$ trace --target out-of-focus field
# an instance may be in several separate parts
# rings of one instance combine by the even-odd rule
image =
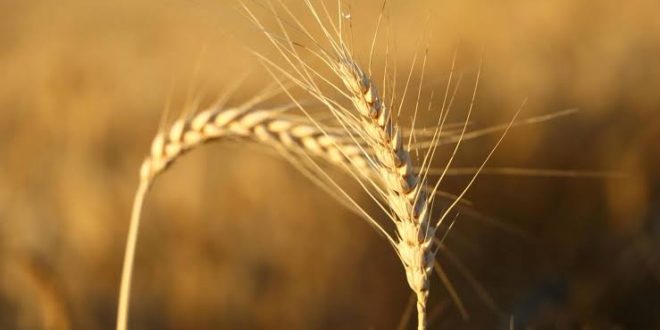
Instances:
[[[464,322],[438,280],[433,283],[431,329],[486,329],[506,327],[511,313],[519,326],[564,329],[660,329],[660,18],[660,2],[652,0],[610,1],[591,0],[493,1],[391,1],[387,4],[398,72],[404,78],[415,50],[430,49],[424,93],[442,93],[454,50],[458,51],[457,72],[463,75],[462,95],[468,97],[482,56],[483,66],[474,124],[479,128],[508,121],[524,98],[529,99],[522,118],[575,107],[581,110],[575,115],[512,131],[492,161],[493,166],[619,171],[624,179],[546,178],[483,176],[468,196],[478,210],[526,233],[522,236],[467,215],[459,218],[446,243],[497,301],[501,315],[489,310],[455,264],[441,258],[472,316]],[[114,323],[121,260],[138,166],[156,132],[168,94],[181,106],[189,89],[211,100],[242,77],[248,77],[233,99],[239,102],[269,83],[269,76],[247,49],[270,50],[233,1],[28,1],[0,1],[0,329],[111,329]],[[137,329],[392,329],[398,323],[409,297],[402,268],[390,248],[361,220],[339,206],[285,162],[260,148],[213,144],[184,157],[156,185],[146,204],[137,256],[132,295],[131,324]],[[369,44],[375,23],[380,3],[351,3],[355,38]],[[459,164],[476,165],[495,140],[489,137],[466,145]],[[459,97],[456,118],[464,114],[470,99]],[[304,17],[307,13],[299,3],[291,0],[292,10]],[[447,188],[456,192],[462,180],[449,180]],[[369,200],[357,190],[352,193],[362,202]]]

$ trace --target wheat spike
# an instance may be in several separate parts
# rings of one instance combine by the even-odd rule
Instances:
[[[224,110],[211,109],[200,112],[190,119],[180,119],[173,124],[168,131],[159,133],[153,141],[149,155],[144,161],[140,172],[141,180],[151,180],[160,173],[183,153],[199,145],[220,139],[237,138],[249,139],[266,145],[281,146],[291,150],[299,150],[337,164],[350,164],[357,168],[364,168],[368,166],[359,148],[350,143],[346,143],[341,136],[325,133],[315,125],[306,122],[305,117],[298,120],[280,116],[276,110],[247,110],[239,108],[232,108]]]
[[[364,136],[370,147],[374,150],[377,161],[377,169],[386,186],[387,201],[395,215],[394,220],[398,232],[397,251],[405,268],[407,280],[417,299],[418,321],[418,329],[424,329],[426,322],[426,304],[428,299],[430,280],[435,255],[431,248],[435,234],[435,228],[429,224],[429,201],[417,175],[414,171],[411,157],[403,142],[401,130],[392,119],[390,110],[383,102],[371,78],[357,66],[349,56],[342,56],[336,64],[336,72],[353,96],[352,102],[362,117],[361,123],[364,130]]]

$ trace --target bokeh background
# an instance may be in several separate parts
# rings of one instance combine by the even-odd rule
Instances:
[[[517,329],[660,329],[660,3],[654,0],[414,1],[391,0],[387,6],[393,67],[406,73],[414,54],[429,48],[425,94],[443,92],[453,53],[458,52],[457,73],[464,77],[455,112],[459,121],[465,113],[481,58],[484,62],[473,125],[479,128],[508,121],[523,100],[528,99],[522,118],[578,107],[575,115],[512,131],[490,164],[496,166],[616,171],[624,178],[538,178],[507,176],[482,176],[468,196],[477,210],[499,222],[462,215],[445,242],[493,298],[500,311],[489,309],[458,266],[441,253],[440,257],[471,315],[464,321],[437,279],[433,284],[431,329],[506,329],[513,314]],[[184,104],[190,89],[208,101],[245,77],[233,100],[240,102],[271,81],[249,49],[272,54],[263,37],[243,15],[238,2],[211,0],[183,1],[32,1],[4,0],[0,2],[0,329],[111,329],[114,325],[120,267],[138,166],[158,126],[168,94],[175,108]],[[410,297],[402,269],[389,247],[360,219],[345,210],[285,162],[263,149],[231,144],[211,144],[184,157],[158,183],[146,202],[132,291],[131,326],[138,329],[396,329]],[[380,1],[349,1],[358,54],[364,59],[381,5]],[[495,141],[496,136],[467,143],[458,164],[476,165]],[[309,23],[308,14],[299,1],[288,1],[293,12]],[[449,179],[445,189],[457,192],[466,178]],[[358,200],[373,208],[360,190],[350,190]],[[258,1],[247,3],[263,14]]]

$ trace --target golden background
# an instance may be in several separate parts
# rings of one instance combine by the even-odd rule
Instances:
[[[439,281],[433,282],[430,329],[505,329],[512,313],[519,328],[660,329],[660,69],[660,3],[652,0],[430,1],[389,1],[386,10],[399,79],[406,76],[414,53],[429,48],[425,94],[443,91],[454,50],[458,55],[457,73],[465,75],[454,119],[463,118],[481,57],[483,62],[474,121],[477,128],[506,122],[526,97],[525,118],[570,108],[581,109],[576,115],[513,130],[490,164],[496,166],[617,171],[625,178],[546,178],[483,176],[467,196],[481,213],[500,220],[503,226],[461,215],[446,243],[494,298],[502,313],[490,311],[455,265],[440,256],[472,316],[464,322]],[[254,49],[273,55],[264,38],[245,17],[238,2],[214,0],[180,1],[1,1],[0,12],[0,329],[111,329],[114,325],[121,260],[138,167],[157,129],[168,94],[180,109],[190,89],[210,100],[246,76],[232,100],[239,102],[272,81],[249,50]],[[188,154],[158,181],[146,204],[136,259],[130,324],[137,329],[395,329],[408,301],[408,289],[396,255],[363,221],[344,209],[285,162],[262,149],[221,142]],[[355,38],[367,46],[382,4],[378,1],[345,1],[350,6]],[[461,165],[477,165],[496,137],[469,142],[461,154]],[[293,11],[311,23],[301,1],[289,1]],[[465,181],[449,180],[448,189],[456,192]],[[353,189],[356,198],[367,204],[367,196]],[[364,61],[367,48],[358,46],[358,53]],[[259,2],[247,3],[262,12]],[[510,226],[526,234],[511,234]]]

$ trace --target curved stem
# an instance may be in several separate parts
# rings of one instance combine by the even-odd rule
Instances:
[[[117,319],[116,330],[126,330],[127,328],[131,280],[140,221],[140,217],[143,203],[145,196],[150,184],[150,180],[141,178],[140,182],[135,195],[133,204],[123,263],[120,288],[117,315]]]

